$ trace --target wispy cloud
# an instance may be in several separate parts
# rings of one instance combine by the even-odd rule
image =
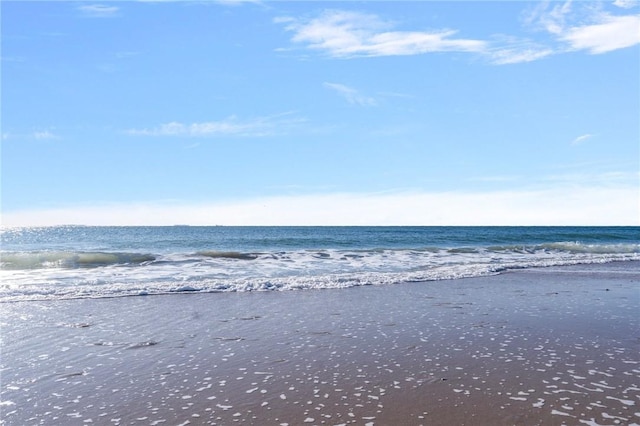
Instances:
[[[155,136],[177,136],[200,137],[236,136],[253,137],[268,136],[281,133],[304,120],[289,113],[276,115],[245,120],[240,120],[235,115],[222,120],[216,121],[197,122],[188,124],[177,122],[173,122],[165,123],[150,129],[130,129],[125,132],[132,135]]]
[[[524,46],[513,46],[509,47],[502,47],[488,52],[488,56],[491,58],[491,62],[497,65],[503,65],[530,62],[535,61],[554,54],[554,50],[548,47]]]
[[[285,29],[293,33],[292,42],[304,44],[311,49],[321,51],[332,57],[345,58],[361,56],[379,56],[412,55],[431,52],[457,51],[466,52],[476,52],[484,50],[487,46],[484,41],[454,37],[458,31],[453,30],[419,31],[393,31],[391,24],[382,20],[377,15],[355,12],[336,10],[329,10],[312,19],[278,18],[275,22],[285,24]]]
[[[580,136],[579,136],[572,141],[571,144],[572,145],[579,145],[583,143],[587,140],[592,138],[595,135],[589,134],[585,134]]]
[[[339,94],[346,99],[349,104],[363,106],[375,106],[377,103],[374,98],[363,95],[353,88],[342,84],[325,82],[323,84],[325,87],[335,91]]]
[[[563,3],[555,2],[552,4],[548,1],[543,1],[536,3],[536,6],[523,15],[523,21],[527,26],[536,27],[552,34],[560,34],[566,25],[567,16],[572,12],[572,1],[570,0]]]
[[[640,44],[640,15],[635,14],[619,15],[614,15],[602,9],[599,3],[574,4],[571,0],[561,3],[542,2],[528,15],[525,21],[544,30],[555,37],[560,44],[556,48],[557,52],[585,50],[592,54],[600,54],[633,46]],[[629,8],[633,7],[632,2],[626,1],[619,1],[616,5],[620,7]]]
[[[44,140],[59,139],[60,137],[51,132],[47,130],[43,131],[37,131],[32,134],[32,137],[39,140]]]
[[[613,3],[614,5],[622,8],[627,9],[633,8],[640,5],[640,1],[638,0],[615,0]]]
[[[2,132],[2,140],[52,140],[61,139],[61,136],[58,135],[49,130],[38,130],[28,133],[22,133]]]
[[[523,38],[501,34],[492,36],[490,44],[487,45],[487,49],[480,53],[493,64],[498,65],[503,65],[530,62],[542,59],[555,53],[554,49],[543,43],[527,38]]]
[[[116,6],[110,5],[109,6],[100,4],[93,4],[89,5],[81,5],[76,8],[85,16],[90,17],[103,18],[108,17],[112,17],[117,15],[120,9]]]
[[[394,30],[395,24],[384,20],[376,15],[351,11],[328,10],[312,18],[279,17],[274,20],[292,34],[291,39],[293,43],[324,54],[332,58],[342,58],[414,55],[441,52],[461,52],[479,55],[498,65],[512,64],[535,61],[556,54],[579,50],[584,50],[594,55],[633,46],[640,43],[640,15],[614,15],[605,11],[596,3],[579,4],[576,8],[570,0],[563,3],[542,2],[525,14],[524,19],[526,26],[548,33],[552,38],[539,41],[506,36],[489,35],[486,40],[459,37],[456,29],[439,29],[424,31],[410,31]],[[617,5],[626,8],[634,7],[629,0],[618,0]]]

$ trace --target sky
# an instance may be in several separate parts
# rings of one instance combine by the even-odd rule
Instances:
[[[41,226],[63,224],[116,225],[640,225],[640,3],[636,1],[295,1],[114,1],[1,1],[1,198],[2,226]]]

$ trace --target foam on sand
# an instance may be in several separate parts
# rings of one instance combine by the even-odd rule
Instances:
[[[335,291],[206,294],[179,294],[151,297],[1,303],[0,319],[3,331],[2,386],[0,397],[3,419],[6,425],[79,423],[130,424],[345,424],[582,424],[595,425],[639,423],[640,367],[637,341],[640,275],[639,262],[625,263],[514,271],[495,276],[460,280],[410,283],[393,286],[372,286]]]

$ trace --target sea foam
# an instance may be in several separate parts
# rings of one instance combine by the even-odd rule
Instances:
[[[77,252],[63,251],[11,252],[2,254],[0,301],[92,297],[109,297],[187,292],[231,292],[344,288],[367,285],[382,285],[416,281],[430,281],[466,278],[497,274],[510,269],[601,263],[616,261],[640,260],[640,244],[586,244],[561,242],[528,246],[509,245],[505,246],[412,249],[310,250],[247,252],[235,251],[199,251],[187,253],[147,254],[128,252]]]

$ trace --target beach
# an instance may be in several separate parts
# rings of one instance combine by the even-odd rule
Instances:
[[[110,425],[250,424],[255,425],[351,424],[358,425],[623,425],[640,424],[640,262],[626,262],[512,270],[493,276],[324,290],[191,293],[145,296],[0,303],[2,347],[0,419],[3,425],[99,424]]]

